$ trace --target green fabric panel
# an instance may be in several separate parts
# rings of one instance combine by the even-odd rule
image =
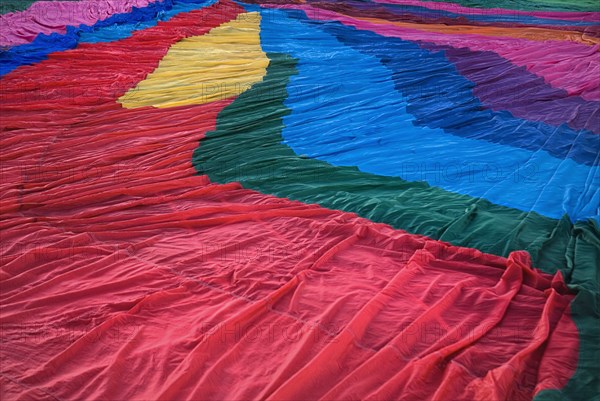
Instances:
[[[38,0],[3,0],[0,4],[0,14],[5,14],[10,12],[21,11],[26,10],[32,4]]]

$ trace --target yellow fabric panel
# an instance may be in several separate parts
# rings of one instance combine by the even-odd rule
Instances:
[[[238,95],[248,89],[255,83],[261,81],[266,72],[268,59],[260,46],[260,14],[256,12],[239,14],[236,19],[213,29],[204,35],[187,38],[173,45],[154,71],[117,100],[126,108],[134,108],[146,106],[161,108],[207,103]]]

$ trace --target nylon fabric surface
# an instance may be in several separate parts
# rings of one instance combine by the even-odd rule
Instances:
[[[238,95],[249,88],[255,83],[261,81],[268,63],[266,56],[260,47],[259,26],[261,16],[257,13],[239,14],[237,19],[213,29],[208,34],[189,38],[172,46],[155,70],[133,88],[120,97],[118,101],[126,108],[149,106],[161,108],[193,104],[204,104]],[[228,60],[230,67],[214,68],[225,59]],[[196,56],[202,54],[201,59]]]
[[[560,20],[577,21],[593,21],[598,18],[599,12],[589,11],[591,12],[547,11],[526,11],[508,8],[494,8],[490,9],[484,6],[480,8],[474,7],[462,6],[458,3],[435,1],[403,0],[375,0],[375,2],[384,4],[411,5],[436,10],[448,11],[452,12],[475,15],[491,15],[502,16],[511,15],[518,19],[524,16],[533,16],[539,18],[548,18]]]
[[[28,8],[28,7],[37,0],[8,0],[1,3],[0,8],[0,14],[5,14],[10,12],[21,11]]]
[[[40,33],[48,34],[56,32],[64,34],[66,26],[77,26],[81,24],[91,25],[96,22],[107,18],[114,14],[128,12],[134,7],[142,7],[148,5],[153,0],[127,0],[123,1],[107,0],[84,0],[80,1],[42,1],[33,3],[30,7],[23,11],[5,14],[0,16],[0,24],[3,28],[0,37],[0,46],[12,46],[31,42]]]
[[[107,12],[80,25],[85,11],[48,36],[38,26],[2,52],[0,166],[0,259],[0,395],[3,400],[200,400],[528,400],[591,400],[598,395],[600,215],[600,97],[597,13],[591,3],[544,0],[524,3],[462,1],[455,3],[403,0],[357,1],[274,1],[252,4],[223,0],[163,0]],[[54,6],[39,1],[30,10]],[[84,1],[69,10],[84,10]]]
[[[111,17],[105,24],[96,24],[91,31],[79,33],[79,43],[87,42],[90,43],[109,42],[129,37],[134,31],[148,28],[154,26],[160,21],[167,21],[174,16],[182,12],[189,12],[213,4],[216,0],[189,0],[185,1],[175,0],[174,1],[164,0],[163,2],[157,3],[153,3],[147,7],[136,10],[132,13],[123,15],[123,21],[119,20],[113,22]],[[139,22],[131,22],[131,14],[140,13]],[[156,12],[153,8],[159,9]]]
[[[519,0],[496,0],[492,1],[472,0],[459,0],[452,3],[459,4],[463,6],[479,8],[504,8],[520,10],[530,10],[534,11],[538,10],[569,11],[585,11],[596,12],[600,11],[600,6],[592,0]],[[447,3],[442,0],[430,0],[432,2]]]
[[[333,38],[285,16],[284,12],[263,24],[266,50],[277,52],[288,46],[293,56],[304,60],[297,77],[292,78],[286,105],[294,112],[284,119],[283,139],[296,153],[326,161],[332,165],[356,166],[362,171],[380,175],[404,177],[408,181],[424,181],[451,191],[478,197],[484,197],[496,203],[527,211],[531,210],[558,219],[566,212],[576,221],[598,217],[599,189],[593,187],[576,197],[566,195],[573,186],[586,189],[586,182],[600,179],[599,169],[580,166],[555,153],[553,149],[569,149],[569,156],[578,161],[585,159],[594,164],[600,162],[596,149],[600,149],[600,137],[594,134],[560,131],[541,124],[529,124],[505,114],[484,112],[480,103],[473,100],[470,83],[460,76],[442,54],[424,51],[414,44],[397,41],[379,41],[375,51],[367,50],[377,38],[348,29],[331,27]],[[330,74],[322,71],[320,62],[333,48],[341,66]],[[353,46],[380,58],[390,57],[383,63],[394,72],[394,82],[384,81],[380,77],[390,74],[378,61],[351,50]],[[354,107],[344,114],[334,113],[341,102],[353,102]],[[308,30],[311,39],[327,44],[320,53],[306,37]],[[448,105],[448,114],[438,110],[433,120],[430,112],[443,102]],[[423,82],[421,77],[430,75],[445,76],[435,81]],[[320,92],[309,93],[315,97],[306,102],[307,88],[319,88]],[[322,124],[316,121],[316,115],[330,115]],[[423,61],[405,72],[412,59]],[[367,86],[373,95],[365,98],[361,93]],[[463,119],[455,115],[457,109],[464,110]],[[412,123],[411,114],[418,118],[419,124]],[[376,118],[370,118],[374,109],[379,110]],[[513,146],[500,147],[487,141]],[[536,152],[540,147],[553,153]],[[577,204],[563,204],[565,198]],[[347,84],[347,76],[352,76],[352,84]],[[430,157],[431,153],[438,156],[434,162]],[[424,72],[420,65],[426,65],[428,69]],[[395,95],[394,83],[400,92]],[[370,123],[363,128],[364,120]]]
[[[598,71],[599,55],[596,47],[567,41],[537,43],[531,41],[515,38],[479,38],[474,35],[468,35],[457,33],[453,35],[446,35],[435,32],[428,31],[427,26],[422,29],[412,29],[379,21],[351,17],[347,15],[309,5],[297,5],[293,4],[281,6],[288,8],[296,8],[308,11],[308,16],[313,19],[330,20],[337,20],[345,24],[372,31],[384,36],[398,37],[405,40],[422,41],[440,45],[446,45],[458,48],[467,48],[474,51],[492,51],[518,66],[523,67],[541,77],[548,83],[554,87],[564,89],[571,95],[580,94],[584,99],[593,100],[599,100],[599,84],[595,77]]]
[[[149,28],[156,25],[160,21],[167,21],[174,16],[182,12],[188,12],[213,4],[213,0],[165,0],[158,2],[154,2],[145,7],[135,8],[129,13],[115,14],[92,25],[67,26],[65,34],[55,33],[49,34],[39,33],[31,43],[11,47],[7,51],[0,53],[0,77],[20,66],[33,64],[47,58],[50,53],[72,49],[80,43],[87,43],[108,42],[130,37],[133,31]]]
[[[585,32],[589,29],[595,30],[595,23],[587,18],[592,13],[581,13],[569,17],[569,13],[546,13],[520,12],[516,10],[509,10],[497,9],[487,12],[483,9],[459,7],[455,5],[406,0],[394,1],[387,1],[383,0],[371,3],[354,1],[345,3],[362,8],[378,8],[402,15],[408,10],[413,17],[437,19],[451,25],[458,25],[465,19],[472,22],[488,23],[495,23],[495,25],[508,27],[515,26],[545,26],[560,30],[564,25],[568,30],[579,29]],[[511,24],[502,24],[510,21]]]

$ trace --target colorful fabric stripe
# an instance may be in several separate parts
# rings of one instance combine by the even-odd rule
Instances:
[[[591,13],[580,13],[569,18],[570,13],[553,13],[549,15],[527,12],[520,12],[516,10],[506,10],[498,9],[486,12],[486,9],[453,7],[449,4],[442,5],[438,3],[401,1],[354,2],[350,1],[344,3],[359,7],[372,8],[376,7],[402,15],[408,12],[412,15],[440,20],[450,25],[460,25],[465,18],[471,24],[479,22],[479,25],[488,25],[492,23],[497,26],[544,26],[557,30],[570,30],[574,29],[586,31],[593,30],[597,24],[589,17]]]
[[[91,25],[98,21],[103,20],[115,14],[129,12],[134,7],[144,7],[154,0],[127,0],[123,1],[105,0],[83,0],[81,1],[41,1],[33,3],[27,10],[3,15],[0,16],[0,24],[3,28],[0,37],[0,46],[11,46],[32,42],[38,34],[65,33],[66,26]]]
[[[491,51],[496,53],[518,66],[524,67],[529,71],[541,77],[548,83],[555,87],[565,89],[570,96],[580,94],[585,100],[600,100],[600,84],[593,78],[598,71],[599,57],[596,47],[570,42],[545,42],[544,46],[527,40],[511,38],[499,38],[492,40],[471,35],[460,34],[448,35],[425,29],[413,29],[392,24],[386,24],[382,21],[373,21],[357,18],[311,6],[289,5],[285,8],[299,8],[307,11],[310,18],[324,20],[335,20],[365,30],[369,30],[384,36],[398,37],[404,40],[421,41],[458,48],[467,48],[473,51]]]
[[[159,3],[154,3],[145,8],[134,10],[132,13],[123,15],[123,20],[115,18],[113,22],[111,17],[103,24],[96,24],[91,31],[82,31],[79,35],[79,43],[88,43],[109,42],[130,37],[134,31],[148,28],[154,26],[161,21],[167,21],[174,16],[180,13],[196,10],[213,4],[216,0],[164,0]],[[133,13],[140,13],[139,21],[131,22]],[[155,9],[151,9],[154,5]]]
[[[135,8],[129,13],[116,14],[91,26],[81,25],[77,27],[68,26],[65,34],[54,33],[49,35],[39,34],[32,43],[15,46],[0,54],[0,77],[23,65],[30,65],[45,59],[50,53],[72,49],[80,43],[87,43],[108,42],[130,37],[133,31],[149,28],[156,25],[160,21],[167,21],[179,13],[192,11],[212,4],[215,0],[162,0],[164,1],[151,3],[147,7]]]
[[[259,29],[260,17],[258,13],[239,14],[237,19],[214,28],[207,34],[189,38],[185,41],[174,44],[162,59],[157,68],[142,81],[117,100],[126,108],[134,108],[148,106],[163,108],[195,104],[204,104],[236,96],[250,88],[255,83],[261,81],[266,72],[268,60],[260,46]],[[228,59],[229,65],[215,68],[224,59]],[[202,54],[203,58],[198,58],[197,54]],[[240,37],[245,38],[241,42]]]
[[[263,42],[267,51],[280,51],[292,41],[292,56],[304,60],[298,78],[293,77],[286,103],[293,113],[284,119],[283,139],[297,154],[319,159],[338,166],[356,166],[365,173],[401,177],[408,181],[423,181],[450,191],[488,200],[527,212],[533,211],[559,220],[566,212],[575,221],[591,218],[598,221],[599,185],[587,185],[600,179],[597,167],[600,138],[595,134],[561,130],[539,124],[527,124],[506,114],[483,111],[480,102],[474,102],[469,82],[463,79],[441,53],[431,53],[410,42],[391,41],[369,34],[327,25],[326,29],[334,33],[335,37],[319,33],[319,27],[311,28],[297,22],[302,16],[292,19],[279,12],[262,25],[266,32]],[[343,71],[322,72],[321,61],[332,48],[342,62]],[[310,42],[303,39],[307,31],[326,45],[320,53]],[[403,68],[415,59],[425,60],[426,71],[416,66],[403,73]],[[354,102],[355,106],[344,114],[334,112],[343,102]],[[380,60],[362,56],[343,44],[357,47]],[[569,196],[572,186],[586,189],[580,196]],[[380,80],[388,73],[385,66],[389,67],[394,75],[393,82]],[[427,76],[444,76],[443,80],[422,80]],[[593,165],[592,169],[577,164],[568,159]],[[445,102],[447,109],[430,113]],[[376,119],[371,119],[373,109],[380,110]],[[346,84],[348,76],[352,76],[352,84]],[[417,117],[415,127],[410,115]],[[377,40],[379,47],[369,45]],[[400,93],[394,94],[395,83]],[[456,115],[460,108],[463,119]],[[305,135],[311,131],[310,141]],[[438,157],[431,161],[432,153]],[[349,131],[361,134],[348,135]]]
[[[373,0],[376,2],[398,4],[408,4],[421,6],[436,10],[443,10],[471,14],[481,14],[483,15],[494,14],[504,15],[509,14],[517,16],[530,15],[542,18],[551,18],[582,21],[596,21],[600,15],[600,11],[597,4],[592,1],[583,0],[583,2],[574,0],[566,1],[549,0],[545,1],[511,1],[505,0],[499,1],[495,0],[486,2],[477,0],[470,0],[450,2],[439,0],[418,1],[414,0]],[[539,11],[539,10],[547,9],[551,11]],[[559,7],[561,4],[564,8]]]
[[[478,0],[459,0],[455,2],[464,6],[482,8],[509,8],[519,10],[536,10],[545,9],[563,11],[577,11],[596,12],[600,10],[600,5],[593,1],[589,0],[536,0],[530,1],[496,0],[489,2]],[[445,3],[443,0],[432,0],[430,1]]]

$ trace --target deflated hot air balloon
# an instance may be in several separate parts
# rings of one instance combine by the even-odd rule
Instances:
[[[357,1],[87,0],[7,3],[3,6],[0,65],[2,210],[0,392],[2,399],[329,400],[591,400],[598,395],[598,261],[600,257],[600,109],[599,6],[592,1],[458,2],[395,0]]]

